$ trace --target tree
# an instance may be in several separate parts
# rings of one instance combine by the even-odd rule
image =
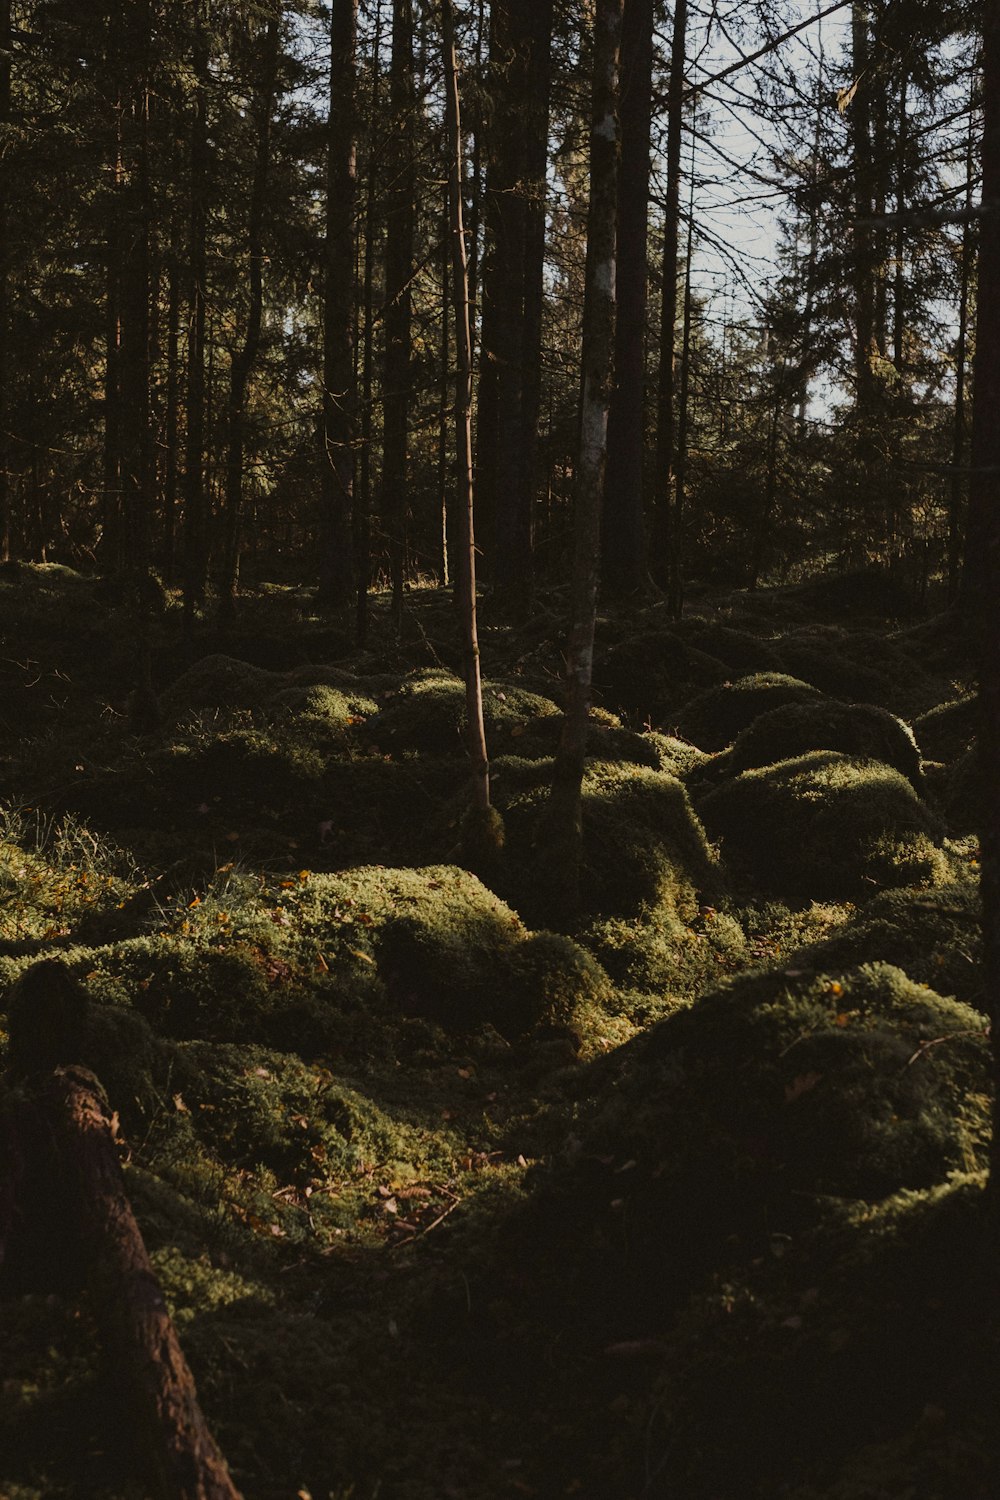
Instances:
[[[545,856],[557,884],[553,896],[571,910],[578,904],[582,845],[582,789],[592,685],[593,656],[600,569],[600,522],[607,452],[608,417],[612,392],[615,322],[616,243],[619,161],[618,83],[623,0],[597,0],[594,18],[594,71],[590,139],[590,195],[585,283],[580,438],[575,501],[570,633],[566,652],[565,711],[545,829],[550,845]]]
[[[355,409],[354,292],[356,240],[355,211],[356,189],[356,83],[357,0],[334,0],[331,17],[329,106],[327,124],[326,236],[324,278],[321,536],[319,600],[322,607],[335,608],[345,605],[350,595],[354,482]]]

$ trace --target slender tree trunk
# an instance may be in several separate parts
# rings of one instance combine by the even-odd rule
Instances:
[[[894,251],[893,331],[893,364],[898,374],[902,374],[905,356],[906,301],[907,285],[905,252],[906,248],[905,227],[901,222],[896,231]],[[905,210],[907,196],[907,115],[908,79],[905,73],[900,81],[899,108],[897,139],[895,198],[897,211],[901,216]]]
[[[592,672],[600,566],[600,521],[607,451],[608,417],[612,394],[615,318],[616,242],[619,159],[618,77],[624,0],[597,0],[594,23],[594,76],[590,144],[590,193],[584,299],[580,444],[575,497],[571,627],[566,655],[565,711],[545,832],[548,841],[545,856],[559,885],[552,897],[569,912],[579,905],[582,852],[582,788],[592,684]]]
[[[246,330],[242,346],[231,354],[227,423],[228,440],[224,500],[224,536],[219,597],[220,613],[224,620],[232,617],[238,583],[242,523],[248,395],[250,382],[261,345],[263,310],[264,227],[271,153],[271,136],[280,41],[280,12],[270,15],[262,42],[260,86],[253,108],[257,133],[247,231],[249,299]]]
[[[956,383],[952,433],[952,472],[949,495],[947,561],[948,597],[950,605],[958,601],[962,585],[961,566],[962,553],[964,476],[962,470],[966,444],[966,398],[968,351],[968,329],[974,234],[972,214],[973,183],[975,172],[974,107],[970,98],[969,130],[967,142],[965,207],[967,216],[963,227],[956,353]]]
[[[449,190],[452,279],[455,307],[457,368],[455,405],[458,485],[458,603],[461,623],[466,697],[467,743],[472,768],[473,810],[487,820],[490,806],[489,769],[484,723],[477,624],[472,431],[472,357],[467,258],[463,219],[463,191],[460,111],[452,0],[440,0],[446,85],[446,124],[449,146]]]
[[[475,351],[481,260],[480,249],[483,190],[483,70],[485,29],[484,0],[477,0],[476,41],[475,45],[476,109],[474,118],[471,169],[469,189],[468,240],[468,264],[470,311],[470,328]]]
[[[669,611],[673,619],[680,619],[683,607],[683,528],[685,520],[690,417],[690,387],[693,308],[691,283],[693,250],[694,198],[694,143],[692,138],[690,185],[684,287],[681,373],[678,408],[672,541],[667,600]]]
[[[193,64],[195,79],[194,111],[191,126],[190,165],[188,333],[186,381],[187,385],[184,490],[184,635],[190,640],[196,609],[205,603],[207,560],[206,434],[206,369],[208,137],[207,102],[208,58],[203,13],[195,21]]]
[[[352,594],[352,545],[355,468],[355,429],[356,407],[354,335],[355,319],[356,210],[356,78],[357,0],[334,0],[331,22],[331,47],[327,158],[326,239],[324,307],[324,369],[322,426],[322,508],[319,601],[322,608],[337,609],[347,604]]]
[[[650,563],[653,579],[663,587],[669,587],[677,530],[674,514],[672,487],[676,424],[675,401],[675,355],[680,254],[680,188],[687,11],[687,0],[675,0],[667,102],[666,189],[664,215],[661,316],[654,488],[655,496]]]
[[[625,0],[622,42],[622,146],[618,210],[618,257],[615,383],[609,418],[602,557],[604,586],[618,596],[637,591],[643,580],[643,460],[645,445],[645,334],[647,311],[647,260],[654,0]]]
[[[10,516],[10,480],[11,458],[9,389],[10,385],[9,336],[10,320],[10,287],[11,253],[9,241],[10,216],[8,175],[0,169],[0,563],[10,558],[11,529]],[[12,78],[11,55],[11,0],[0,0],[0,134],[11,121],[11,94]]]
[[[871,220],[874,209],[873,155],[871,116],[871,91],[868,5],[862,0],[857,0],[852,9],[852,55],[856,90],[850,109],[856,221],[853,228],[852,270],[855,306],[855,408],[864,428],[869,428],[874,415],[876,387],[873,359],[876,352],[875,231],[860,221]]]
[[[356,638],[359,646],[366,645],[368,625],[368,593],[370,578],[373,448],[374,306],[374,281],[376,254],[378,181],[375,166],[375,139],[374,120],[378,118],[381,99],[381,77],[380,56],[382,33],[382,0],[376,0],[373,37],[372,76],[373,121],[369,126],[362,285],[362,329],[360,451],[358,490],[354,513],[353,547],[356,593]]]
[[[121,71],[122,21],[120,3],[114,3],[109,16],[106,47],[106,66],[110,81],[112,117],[109,159],[111,186],[106,235],[104,413],[103,477],[101,554],[109,571],[117,572],[121,565],[122,454],[121,297],[122,293],[124,172],[122,157],[122,125],[123,103],[120,75]]]
[[[412,0],[394,0],[390,96],[391,137],[389,203],[385,264],[385,353],[383,377],[383,447],[382,514],[389,536],[393,618],[397,628],[401,625],[405,568],[408,466],[407,459],[411,357],[412,279],[415,224],[415,172],[413,148],[416,109],[413,64],[413,25]]]
[[[136,0],[127,10],[124,43],[125,86],[123,116],[123,154],[126,178],[124,207],[121,308],[122,516],[124,546],[122,560],[126,570],[140,579],[149,570],[153,503],[153,461],[150,413],[150,230],[151,218],[148,119],[148,81],[151,14],[149,0]]]
[[[539,432],[542,406],[543,362],[542,336],[544,311],[548,149],[552,64],[553,0],[537,0],[529,13],[530,23],[526,116],[524,283],[521,365],[522,370],[519,486],[518,513],[521,519],[526,568],[522,594],[530,593],[533,577],[536,497],[539,478]]]
[[[1000,783],[1000,421],[996,418],[1000,408],[1000,0],[986,0],[984,11],[983,80],[984,128],[982,155],[982,189],[974,378],[969,533],[977,565],[973,594],[981,648],[979,765],[985,790],[981,833],[982,907],[986,974],[985,987],[992,1023],[996,1086],[990,1185],[995,1221],[1000,1230],[1000,801],[995,792]]]
[[[438,417],[438,445],[437,492],[439,499],[440,527],[440,549],[437,567],[439,581],[442,587],[448,587],[450,580],[449,553],[449,473],[451,465],[448,436],[449,418],[452,408],[450,370],[451,339],[449,309],[449,296],[451,280],[450,267],[452,252],[452,213],[450,197],[450,182],[446,182],[442,208],[441,280],[440,355],[441,366]],[[450,146],[446,143],[446,160],[450,162]],[[447,69],[447,41],[445,45]]]
[[[162,563],[165,582],[170,586],[174,582],[176,570],[176,542],[179,412],[180,275],[176,254],[171,250],[168,279],[166,374],[166,403],[164,433],[163,476]]]

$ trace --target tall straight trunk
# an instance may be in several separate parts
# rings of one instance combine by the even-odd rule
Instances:
[[[9,345],[11,256],[9,241],[10,214],[7,175],[0,170],[0,561],[7,561],[10,556],[11,531],[10,510],[10,485],[11,447],[9,435],[10,415],[9,391],[10,379]],[[11,0],[0,0],[0,133],[10,123],[12,74],[11,63]]]
[[[668,611],[675,620],[681,617],[683,605],[683,529],[685,520],[690,419],[690,386],[693,306],[692,293],[693,230],[694,220],[694,140],[692,136],[685,272],[684,282],[681,369],[677,419],[677,436],[675,462],[675,487],[673,513],[673,531],[667,597]]]
[[[581,424],[574,515],[574,540],[570,631],[566,655],[565,711],[545,831],[548,842],[544,855],[553,877],[553,900],[569,912],[579,904],[582,853],[582,789],[592,685],[593,657],[600,569],[600,522],[607,452],[608,418],[612,392],[615,324],[616,244],[619,159],[618,75],[624,0],[596,0],[594,24],[594,76],[590,140],[590,190],[583,321]]]
[[[368,624],[368,594],[370,574],[373,451],[374,319],[374,283],[376,252],[378,182],[375,167],[375,133],[373,123],[369,125],[368,162],[364,227],[364,251],[362,277],[362,298],[360,455],[357,493],[353,522],[353,549],[356,595],[356,638],[359,646],[366,645]],[[381,95],[382,0],[376,0],[372,52],[372,121],[378,118]]]
[[[995,1226],[1000,1233],[1000,799],[995,794],[1000,781],[1000,422],[996,419],[1000,406],[1000,0],[986,0],[984,11],[983,68],[984,131],[982,153],[982,210],[980,229],[969,531],[978,565],[972,601],[977,607],[980,645],[980,768],[984,789],[981,835],[982,908],[985,964],[985,991],[991,1016],[996,1082],[990,1180]]]
[[[458,488],[458,601],[462,635],[467,727],[467,745],[472,768],[473,808],[486,815],[490,805],[489,770],[484,721],[477,626],[472,429],[472,359],[467,258],[463,223],[461,125],[452,0],[440,0],[446,87],[446,126],[448,138],[449,200],[457,363],[455,409]]]
[[[186,390],[186,431],[184,485],[184,634],[190,638],[196,610],[205,600],[207,565],[206,442],[206,359],[208,136],[207,101],[208,54],[203,13],[199,13],[195,23],[193,58],[195,82],[194,110],[191,124],[188,268],[189,273]]]
[[[413,140],[415,108],[412,0],[394,0],[389,112],[391,122],[387,233],[385,259],[382,518],[389,536],[393,618],[398,629],[402,616],[406,549],[407,485],[408,476],[407,453],[411,359],[412,279],[415,225],[415,172]]]
[[[653,516],[650,570],[655,581],[665,588],[669,584],[676,541],[672,488],[676,423],[675,400],[675,356],[680,245],[680,185],[687,14],[687,0],[675,0],[667,101],[666,182],[661,283],[662,290],[654,483],[655,502]]]
[[[526,112],[525,199],[523,290],[521,421],[518,514],[521,518],[522,540],[526,569],[523,591],[530,590],[533,574],[536,497],[539,477],[539,432],[542,406],[543,364],[542,336],[545,299],[545,268],[548,150],[552,68],[553,0],[537,0],[529,13],[530,23]]]
[[[609,418],[602,549],[604,587],[621,596],[639,589],[643,576],[643,478],[645,381],[645,331],[647,311],[647,260],[654,0],[625,0],[622,42],[621,162],[618,203],[618,260],[614,390]]]
[[[966,440],[966,402],[969,308],[974,236],[972,208],[973,183],[975,171],[974,108],[970,99],[969,129],[967,141],[965,210],[966,214],[962,239],[955,379],[956,383],[952,430],[952,471],[949,495],[947,569],[948,597],[951,604],[958,600],[962,584],[961,569],[964,477],[962,471]]]
[[[148,96],[149,44],[151,13],[149,0],[134,0],[124,14],[122,148],[125,177],[122,228],[120,386],[122,482],[122,566],[140,578],[149,568],[153,501],[152,488],[153,463],[150,415],[150,234],[151,209],[149,167]]]
[[[105,347],[103,395],[104,412],[101,538],[101,554],[109,571],[118,571],[121,560],[122,453],[121,408],[121,306],[124,233],[123,216],[124,170],[122,155],[122,125],[123,103],[121,80],[122,19],[120,2],[111,6],[108,22],[105,59],[109,80],[112,113],[108,163],[111,191],[108,208],[106,234],[104,343]]]
[[[902,374],[905,356],[906,301],[907,285],[905,251],[905,226],[901,221],[896,230],[894,250],[892,360],[897,373]],[[907,107],[908,101],[908,79],[905,72],[900,80],[899,109],[897,128],[897,146],[895,170],[895,190],[896,210],[901,216],[905,213],[907,194],[907,155],[908,133]]]
[[[852,58],[856,90],[850,108],[855,217],[851,263],[855,308],[855,409],[864,426],[869,426],[874,414],[876,385],[872,360],[876,352],[876,308],[875,285],[876,253],[874,230],[862,222],[874,216],[873,148],[870,99],[871,91],[868,5],[862,0],[855,0],[852,10]]]
[[[438,579],[442,587],[448,587],[450,580],[449,549],[449,507],[448,503],[450,459],[448,434],[451,405],[450,361],[451,339],[449,308],[449,293],[451,284],[452,234],[452,212],[450,178],[445,185],[442,207],[441,228],[440,386],[439,390],[437,492],[439,499],[440,533],[440,549],[437,564]],[[446,142],[446,160],[450,162],[450,145]],[[448,67],[447,40],[445,46],[445,66]],[[466,279],[468,283],[468,259],[466,265]],[[470,360],[471,356],[471,329],[470,325]],[[452,28],[454,23],[449,11]]]
[[[326,248],[324,291],[324,358],[322,432],[321,542],[319,600],[322,608],[339,608],[347,604],[352,592],[352,540],[355,470],[355,430],[356,408],[354,333],[355,321],[356,201],[357,154],[356,147],[356,78],[357,0],[334,0],[331,22],[330,80],[327,136]]]
[[[263,313],[264,225],[271,154],[271,138],[280,38],[280,10],[269,18],[261,45],[260,82],[252,113],[256,116],[256,141],[248,218],[247,241],[249,298],[246,329],[242,345],[231,354],[227,420],[228,439],[224,499],[224,537],[219,595],[220,609],[224,619],[232,615],[238,583],[242,520],[248,395],[250,380],[260,351]]]
[[[473,132],[467,242],[470,312],[470,329],[475,351],[476,333],[476,312],[478,307],[481,257],[480,252],[480,239],[483,191],[483,65],[485,29],[485,0],[477,0],[475,53],[477,106],[473,126]]]
[[[169,585],[174,582],[176,569],[176,515],[177,505],[179,410],[180,273],[176,254],[172,250],[168,273],[166,373],[166,404],[164,433],[162,559],[165,582]]]
[[[817,27],[817,45],[818,63],[812,149],[810,163],[809,234],[805,274],[805,297],[801,323],[800,364],[797,419],[800,435],[804,435],[808,409],[810,384],[813,371],[813,337],[819,245],[819,165],[821,157],[823,123],[827,102],[824,84],[825,56],[822,27],[820,22]]]

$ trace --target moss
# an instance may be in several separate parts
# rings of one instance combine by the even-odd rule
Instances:
[[[734,917],[710,907],[704,909],[688,923],[682,922],[671,909],[662,905],[644,910],[637,917],[596,919],[580,933],[581,941],[593,951],[613,980],[624,991],[648,998],[638,1007],[645,1019],[656,1018],[678,1004],[716,986],[720,979],[746,965],[748,959],[747,944],[739,922]]]
[[[935,890],[891,890],[877,895],[835,933],[798,951],[786,961],[811,967],[832,968],[883,959],[904,971],[911,979],[974,1006],[985,1009],[985,999],[978,886],[973,880],[967,880]]]
[[[687,643],[719,660],[731,671],[741,675],[782,670],[776,648],[770,643],[749,632],[724,624],[695,617],[678,623],[677,632]]]
[[[726,668],[717,658],[686,643],[672,630],[657,630],[628,638],[605,652],[594,663],[594,683],[608,707],[627,716],[634,726],[664,727],[674,722],[680,707],[696,694],[726,677]]]
[[[587,764],[582,790],[583,858],[581,873],[582,910],[632,916],[644,909],[665,906],[682,917],[697,911],[699,891],[715,892],[719,884],[719,870],[683,785],[674,778],[643,767],[594,761]],[[505,890],[515,906],[540,926],[556,914],[553,893],[542,888],[538,878],[534,841],[545,821],[552,771],[536,775],[530,782],[507,769],[497,781],[497,795],[503,805],[508,837],[508,855]]]
[[[360,692],[345,692],[324,683],[283,688],[269,699],[269,712],[296,741],[322,750],[341,749],[348,744],[356,727],[378,711],[378,703]]]
[[[682,779],[710,760],[710,755],[688,741],[675,737],[651,731],[642,736],[653,748],[657,761],[657,769]]]
[[[722,839],[723,854],[767,889],[794,899],[864,900],[881,888],[947,880],[948,864],[935,842],[938,831],[934,818],[904,776],[885,764],[819,751],[742,774],[702,798],[699,808],[711,837]]]
[[[730,756],[730,768],[737,773],[792,758],[816,750],[832,750],[855,756],[879,761],[900,771],[919,792],[921,785],[920,755],[912,733],[906,725],[885,710],[869,704],[846,704],[833,700],[814,700],[775,708],[760,716],[735,739]]]
[[[830,647],[808,638],[801,640],[790,638],[781,643],[781,658],[784,669],[820,691],[853,702],[867,702],[887,707],[895,698],[892,679],[886,673],[849,659]]]
[[[690,702],[678,719],[678,728],[683,735],[705,751],[721,750],[728,745],[761,714],[785,704],[797,704],[816,698],[819,691],[807,683],[781,673],[765,672],[728,682],[711,689]]]
[[[517,990],[529,1000],[518,1028],[523,1032],[544,1035],[548,1032],[568,1032],[584,1057],[625,1040],[633,1030],[619,1015],[613,986],[604,968],[582,947],[564,935],[540,931],[515,948],[511,957],[511,971]]]
[[[165,719],[175,721],[204,711],[260,709],[283,683],[280,674],[222,654],[216,654],[202,658],[185,671],[160,697],[160,707]]]
[[[796,971],[739,978],[654,1028],[632,1067],[624,1090],[597,1121],[594,1138],[672,1171],[697,1171],[733,1181],[742,1173],[767,1195],[806,1193],[878,1199],[903,1187],[922,1188],[941,1181],[953,1170],[973,1171],[984,1165],[989,1121],[989,1056],[983,1019],[975,1011],[916,983],[891,965],[872,964],[835,972]]]
[[[977,833],[983,828],[987,795],[979,757],[978,745],[974,742],[955,762],[949,769],[943,791],[944,812],[950,826],[957,835]]]
[[[439,754],[464,752],[463,727],[465,720],[465,686],[461,679],[438,670],[417,674],[406,682],[396,697],[368,722],[365,728],[365,738],[385,751],[412,750]],[[536,716],[557,713],[556,707],[551,701],[511,684],[484,684],[483,701],[488,743],[503,737]]]
[[[917,740],[925,756],[935,761],[954,761],[967,750],[975,737],[978,725],[978,700],[976,695],[969,694],[938,705],[919,717],[914,724]]]
[[[587,755],[589,759],[627,762],[660,770],[660,755],[650,736],[623,729],[615,716],[593,709],[587,739]],[[502,726],[491,741],[492,747],[502,753],[508,743],[520,758],[542,758],[554,756],[557,751],[564,721],[564,715],[551,713],[509,726]]]

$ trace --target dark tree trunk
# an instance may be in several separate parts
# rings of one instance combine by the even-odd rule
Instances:
[[[875,283],[876,253],[875,230],[864,223],[873,217],[875,193],[871,111],[872,80],[870,76],[869,11],[865,0],[855,0],[852,10],[852,58],[856,91],[850,106],[855,219],[851,260],[855,309],[855,408],[864,432],[868,432],[874,416],[876,385],[873,363],[876,352],[876,306]]]
[[[373,451],[374,318],[374,281],[376,257],[378,179],[375,167],[375,130],[372,122],[368,135],[368,164],[365,209],[362,297],[360,456],[358,472],[358,492],[354,509],[353,550],[356,593],[356,638],[359,646],[366,644],[368,624],[368,592],[370,577]],[[382,33],[382,0],[376,0],[372,52],[372,82],[373,118],[377,118],[381,99],[381,77],[380,56]]]
[[[195,100],[191,127],[189,229],[189,265],[186,428],[184,490],[184,632],[190,639],[196,609],[205,602],[207,562],[206,425],[206,371],[208,132],[207,105],[208,55],[203,19],[195,21],[193,64],[195,79]]]
[[[356,202],[356,74],[357,0],[334,0],[331,22],[331,50],[327,156],[326,245],[324,295],[324,371],[322,425],[322,508],[319,601],[322,608],[339,609],[347,604],[352,594],[352,544],[355,468],[354,448],[356,407],[354,330],[355,326]]]
[[[654,0],[625,0],[622,42],[622,149],[618,203],[617,310],[615,348],[615,383],[609,417],[602,548],[603,581],[607,591],[619,596],[638,590],[643,580],[643,478],[645,382],[645,333],[647,310],[647,256]]]
[[[121,5],[117,2],[111,9],[107,33],[106,62],[112,95],[112,119],[108,167],[112,186],[107,219],[106,243],[104,413],[101,555],[108,570],[114,572],[120,568],[122,531],[121,330],[121,296],[122,292],[124,171],[122,157],[122,124],[123,100],[120,80],[122,35]]]
[[[467,259],[463,219],[463,187],[460,109],[452,0],[441,0],[441,12],[446,91],[446,122],[448,148],[450,229],[457,357],[455,410],[458,486],[458,603],[462,635],[467,724],[466,738],[472,768],[473,808],[481,823],[490,816],[489,767],[484,723],[477,624],[472,429],[472,358]]]
[[[678,534],[674,516],[673,479],[676,422],[675,399],[675,358],[680,250],[680,186],[687,17],[687,0],[675,0],[667,106],[666,184],[661,285],[662,290],[654,485],[655,498],[649,568],[655,581],[665,588],[669,586]]]
[[[967,185],[965,198],[966,220],[963,227],[957,336],[955,360],[955,398],[952,429],[952,473],[949,493],[947,571],[949,603],[954,604],[959,600],[962,587],[962,542],[964,526],[964,509],[963,500],[965,484],[962,470],[966,447],[966,410],[970,289],[973,260],[974,231],[972,213],[972,197],[975,172],[974,107],[971,98],[966,160]]]
[[[151,16],[149,0],[137,0],[124,11],[122,146],[125,180],[122,224],[120,385],[123,567],[138,579],[149,572],[153,498],[153,460],[150,415],[150,197],[148,108],[149,49]]]
[[[165,583],[172,585],[176,575],[177,491],[178,469],[179,401],[180,275],[176,255],[171,254],[168,276],[167,337],[166,362],[166,404],[164,433],[162,563]]]
[[[571,628],[566,653],[565,712],[545,830],[545,858],[551,872],[552,900],[569,912],[578,907],[582,853],[582,786],[591,695],[593,659],[600,566],[600,522],[606,463],[608,418],[612,392],[615,320],[616,236],[619,157],[618,78],[623,0],[597,0],[594,23],[594,80],[590,140],[590,193],[584,299],[580,443],[575,501]]]
[[[393,619],[398,629],[402,618],[406,549],[409,401],[411,370],[412,281],[415,225],[415,172],[413,140],[415,108],[412,0],[394,0],[389,112],[391,123],[389,160],[388,213],[385,268],[382,515],[389,537]]]
[[[280,11],[269,18],[261,46],[260,85],[254,105],[257,135],[249,208],[247,236],[249,302],[244,342],[231,356],[227,422],[228,439],[224,505],[224,535],[219,593],[220,613],[225,620],[233,614],[239,574],[249,384],[261,346],[263,307],[264,230],[271,151],[271,136],[281,29]]]
[[[11,461],[9,393],[10,371],[9,348],[11,255],[9,241],[8,177],[0,170],[0,563],[10,558],[11,527],[10,520],[10,473]],[[11,0],[0,0],[0,133],[11,121]]]
[[[984,790],[981,835],[982,909],[986,975],[985,987],[991,1017],[996,1079],[994,1124],[990,1184],[995,1216],[1000,1224],[1000,951],[1000,757],[1000,420],[1000,124],[1000,0],[986,0],[984,16],[983,75],[984,133],[982,155],[982,208],[980,231],[969,511],[970,562],[974,562],[971,596],[980,644],[980,768]]]

